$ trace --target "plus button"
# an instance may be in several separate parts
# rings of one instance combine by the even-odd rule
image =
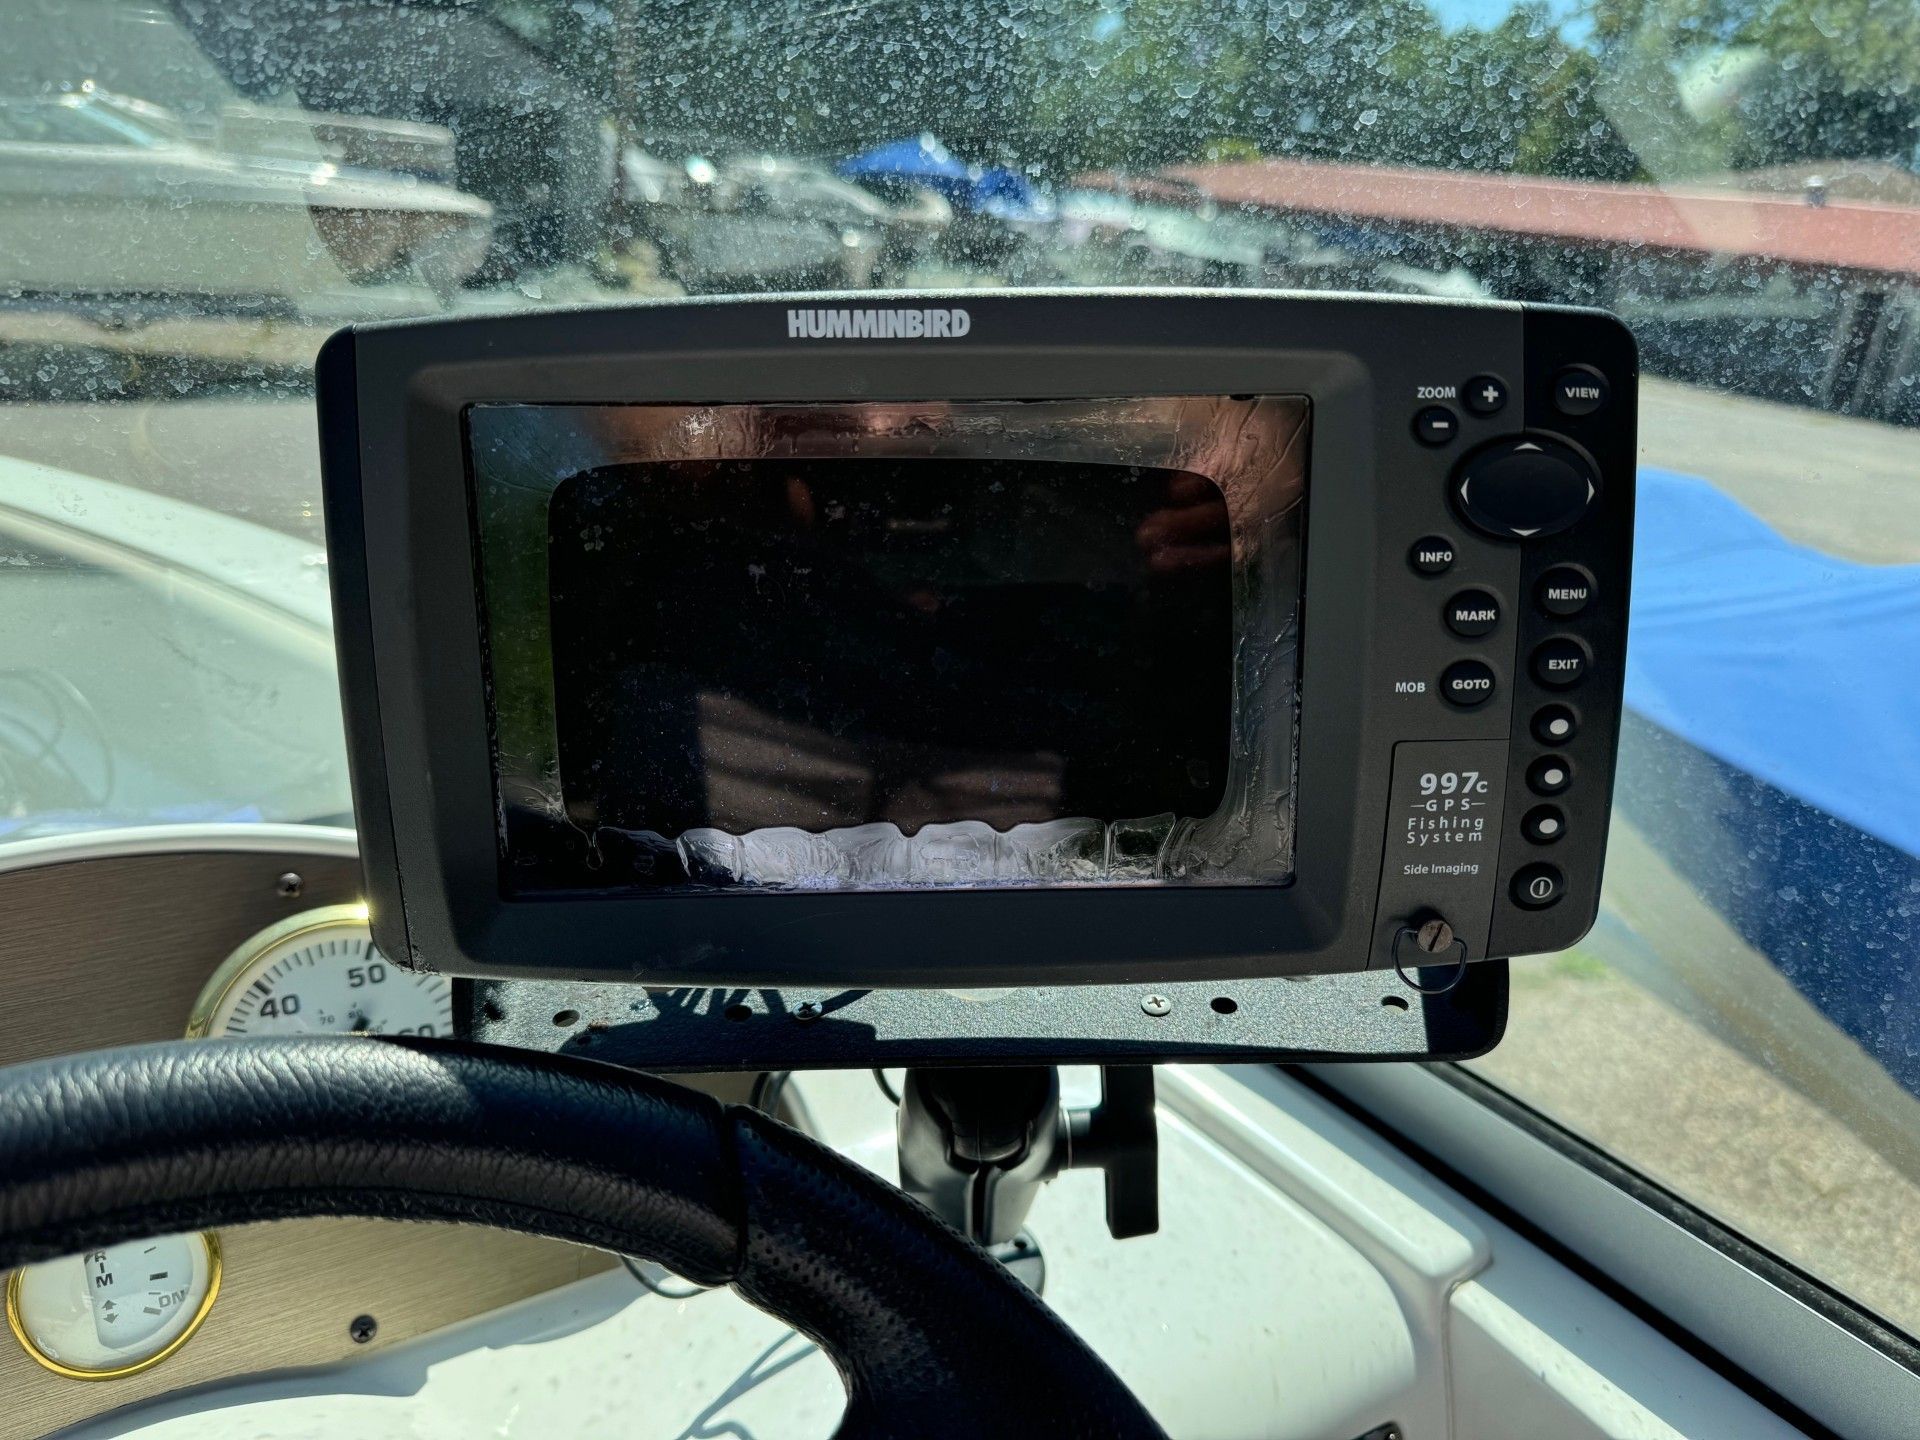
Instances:
[[[1508,388],[1498,377],[1491,375],[1478,375],[1469,380],[1463,390],[1463,397],[1468,410],[1479,416],[1492,416],[1504,408],[1508,399]]]

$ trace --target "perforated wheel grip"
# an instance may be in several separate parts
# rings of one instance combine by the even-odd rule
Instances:
[[[0,1269],[150,1235],[298,1217],[357,1216],[485,1224],[650,1258],[701,1284],[730,1283],[747,1299],[819,1342],[849,1389],[839,1437],[1157,1436],[1163,1433],[1118,1379],[1050,1310],[990,1258],[896,1190],[822,1146],[762,1115],[648,1076],[579,1059],[442,1041],[318,1037],[177,1042],[83,1055],[0,1071]]]

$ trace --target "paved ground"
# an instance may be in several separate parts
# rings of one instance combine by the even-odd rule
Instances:
[[[1920,1185],[1781,1077],[1603,964],[1575,952],[1515,963],[1510,1027],[1502,1045],[1472,1068],[1763,1246],[1846,1293],[1912,1334],[1920,1334]]]
[[[1643,463],[1707,477],[1790,538],[1843,557],[1869,563],[1920,563],[1920,431],[1651,379],[1643,384],[1640,452]]]
[[[1515,961],[1511,1019],[1504,1043],[1472,1068],[1761,1245],[1864,1303],[1910,1333],[1920,1334],[1920,1100],[1903,1090],[1861,1047],[1817,1010],[1765,957],[1751,948],[1624,819],[1615,817],[1609,844],[1607,894],[1600,923],[1575,952]]]

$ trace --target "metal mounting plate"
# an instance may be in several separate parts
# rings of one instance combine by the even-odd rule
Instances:
[[[878,990],[662,989],[562,981],[482,981],[473,983],[463,1021],[465,1033],[478,1041],[579,1054],[649,1071],[708,1071],[976,1064],[1367,1061],[1463,1059],[1487,1052],[1504,1034],[1509,977],[1504,959],[1466,965],[1457,986],[1442,994],[1422,994],[1391,972],[1363,972],[1289,980],[1049,987],[998,991]],[[1422,985],[1445,983],[1455,966],[1413,972]]]

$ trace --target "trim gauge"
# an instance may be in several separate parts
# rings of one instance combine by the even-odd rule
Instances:
[[[4,1291],[7,1325],[29,1357],[46,1369],[73,1380],[121,1379],[157,1365],[185,1345],[209,1314],[221,1285],[222,1259],[217,1235],[200,1233],[137,1240],[25,1267],[10,1274]]]
[[[451,983],[443,976],[413,972],[384,958],[371,941],[365,905],[355,904],[312,909],[261,931],[242,944],[213,974],[192,1010],[187,1033],[191,1037],[323,1033],[448,1036],[454,1032]]]

